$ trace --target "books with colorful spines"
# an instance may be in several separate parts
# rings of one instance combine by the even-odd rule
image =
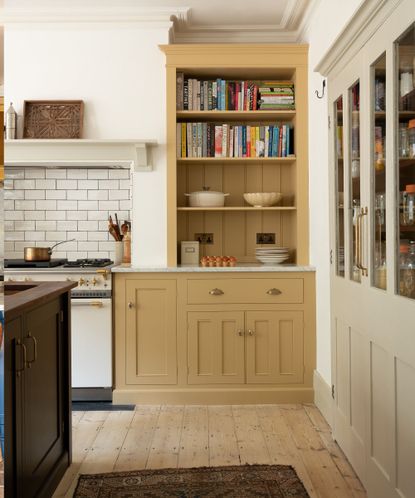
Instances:
[[[221,126],[217,125],[215,125],[215,157],[222,157],[222,143],[223,131]]]
[[[176,73],[176,110],[183,110],[183,98],[184,92],[183,94],[184,86],[184,74],[183,72],[180,72]]]

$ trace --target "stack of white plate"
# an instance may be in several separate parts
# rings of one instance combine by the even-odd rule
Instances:
[[[256,248],[256,259],[265,265],[273,265],[280,264],[284,262],[289,259],[289,250],[288,248],[273,246],[266,247]]]

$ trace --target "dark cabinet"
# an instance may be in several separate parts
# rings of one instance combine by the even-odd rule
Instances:
[[[6,433],[5,448],[5,496],[24,498],[39,497],[50,497],[71,461],[70,388],[70,307],[69,294],[65,293],[39,305],[24,309],[10,318],[6,308],[5,367],[5,429]]]

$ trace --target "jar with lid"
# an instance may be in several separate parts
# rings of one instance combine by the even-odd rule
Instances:
[[[402,225],[411,225],[415,224],[415,184],[406,185],[405,191],[406,195],[403,198],[403,208]]]
[[[408,133],[409,129],[406,123],[400,123],[399,128],[399,157],[402,158],[408,158],[409,156],[409,146]]]
[[[415,158],[415,119],[411,119],[408,123],[408,141],[409,157],[411,158]]]
[[[406,262],[403,272],[403,288],[405,296],[411,298],[415,298],[415,241],[410,241],[407,255]]]

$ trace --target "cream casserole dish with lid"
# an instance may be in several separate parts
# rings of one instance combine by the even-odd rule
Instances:
[[[223,207],[225,203],[225,197],[230,195],[229,193],[225,193],[214,191],[210,191],[208,187],[203,187],[203,190],[184,194],[189,198],[189,207]]]

